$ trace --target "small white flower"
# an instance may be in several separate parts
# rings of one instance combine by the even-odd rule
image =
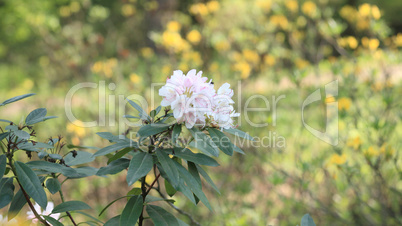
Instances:
[[[46,209],[42,212],[42,210],[39,204],[35,203],[34,208],[36,212],[40,215],[48,215],[53,218],[56,219],[57,219],[60,217],[60,213],[51,214],[52,210],[53,210],[54,206],[53,202],[48,202]],[[32,210],[31,210],[27,212],[27,218],[28,220],[32,219],[32,223],[38,223],[38,219],[35,216]]]

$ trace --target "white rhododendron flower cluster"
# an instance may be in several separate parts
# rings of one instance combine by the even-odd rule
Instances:
[[[163,106],[170,106],[173,111],[173,115],[180,124],[184,122],[187,128],[191,128],[195,125],[218,127],[227,129],[236,127],[233,124],[233,117],[237,117],[241,114],[235,112],[233,106],[234,101],[232,100],[233,92],[228,83],[223,84],[216,92],[212,80],[208,81],[208,78],[202,76],[202,70],[197,73],[195,69],[188,71],[187,75],[183,74],[183,72],[179,70],[174,71],[172,76],[168,78],[166,84],[159,91],[159,95],[163,97],[161,104]]]

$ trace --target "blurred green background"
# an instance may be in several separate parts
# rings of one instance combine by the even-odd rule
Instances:
[[[116,110],[119,95],[140,94],[149,101],[158,92],[152,88],[151,83],[164,83],[173,70],[201,70],[219,86],[227,81],[235,90],[235,100],[240,113],[240,129],[258,137],[271,136],[272,143],[268,148],[243,144],[246,155],[219,156],[220,166],[209,170],[222,193],[218,195],[206,185],[204,189],[216,211],[210,213],[201,203],[197,208],[180,195],[176,204],[190,214],[203,225],[297,225],[304,213],[309,213],[318,225],[402,225],[401,141],[402,47],[402,1],[319,0],[315,1],[291,0],[226,0],[222,1],[148,0],[124,0],[112,1],[90,0],[75,1],[57,0],[30,1],[16,0],[0,0],[0,93],[3,100],[14,96],[31,92],[38,93],[28,101],[21,101],[0,110],[1,117],[17,121],[37,107],[46,107],[50,115],[56,115],[60,118],[37,125],[38,141],[61,134],[68,144],[103,147],[107,144],[94,134],[101,131],[119,132],[118,125],[123,112]],[[83,82],[92,82],[99,85],[102,80],[106,85],[106,126],[85,128],[72,124],[66,116],[64,105],[66,95],[73,86]],[[126,194],[130,190],[123,174],[106,178],[92,178],[63,185],[67,199],[84,200],[95,209],[91,213],[96,214],[111,201]],[[304,128],[301,122],[301,104],[309,94],[336,79],[339,83],[339,96],[329,97],[305,109],[306,121],[311,127],[325,129],[326,103],[337,102],[339,111],[339,145],[332,146],[316,138]],[[86,88],[76,92],[72,103],[74,116],[83,121],[99,120],[99,89]],[[267,104],[260,98],[248,99],[256,93],[270,100],[271,111],[243,113],[243,109],[249,99],[248,107],[265,108]],[[124,206],[126,200],[120,200],[100,218],[106,220],[118,214]],[[271,97],[287,96],[277,103],[276,120],[273,114]],[[284,137],[286,147],[275,146],[274,138]],[[105,166],[106,158],[97,160],[95,167]],[[257,124],[269,123],[262,127],[251,126],[248,120]],[[107,89],[110,83],[115,83],[116,89]],[[178,215],[182,220],[188,221],[187,217]]]

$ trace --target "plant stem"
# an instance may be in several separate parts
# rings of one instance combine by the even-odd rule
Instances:
[[[66,212],[66,213],[70,219],[74,226],[78,226],[77,225],[74,220],[71,214],[67,211]],[[64,196],[61,189],[60,188],[59,193],[63,204],[65,202],[64,200]]]
[[[143,202],[144,204],[145,200],[147,193],[145,185],[146,181],[146,177],[145,175],[142,179],[141,177],[141,188],[142,194]],[[143,225],[144,217],[143,218],[144,207],[142,207],[141,216],[140,214],[139,221],[139,226],[142,226]]]
[[[152,188],[153,186],[156,182],[160,176],[160,175],[161,174],[157,175],[155,179],[151,184],[146,192],[145,196],[146,195],[148,195],[148,194]]]

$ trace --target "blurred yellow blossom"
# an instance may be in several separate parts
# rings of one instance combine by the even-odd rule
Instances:
[[[250,63],[255,65],[259,63],[260,58],[257,52],[254,51],[249,49],[244,49],[242,52],[243,55],[245,60]]]
[[[83,122],[79,120],[75,120],[74,122],[68,124],[66,130],[67,128],[67,132],[71,133],[79,137],[79,138],[83,138],[86,134],[87,132],[85,127],[83,127]]]
[[[285,5],[287,9],[288,9],[292,12],[296,12],[298,9],[298,2],[295,0],[290,0],[286,1]]]
[[[141,53],[144,58],[151,58],[154,54],[154,52],[152,48],[148,47],[145,47],[141,49]]]
[[[339,97],[338,104],[338,109],[341,110],[345,110],[345,111],[349,110],[351,105],[351,101],[350,98],[344,97],[340,98]]]
[[[375,157],[380,155],[380,152],[377,147],[371,146],[366,150],[365,149],[364,154],[369,157]]]
[[[356,13],[357,13],[356,9],[349,5],[346,5],[342,7],[339,13],[340,13],[341,17],[342,17],[348,21],[351,22],[355,20],[356,18]]]
[[[353,147],[353,149],[357,150],[360,146],[362,142],[361,141],[360,137],[358,136],[354,137],[353,139],[349,139],[347,143],[347,146],[352,147]]]
[[[79,11],[80,10],[80,6],[79,2],[75,1],[72,1],[70,4],[70,9],[72,13],[75,13]]]
[[[166,47],[173,50],[173,51],[178,52],[184,51],[190,49],[190,45],[189,44],[186,40],[182,39],[181,35],[178,33],[177,32],[165,31],[162,35],[162,44]]]
[[[220,40],[222,41],[219,41],[214,44],[215,48],[219,51],[224,51],[229,50],[230,46],[229,42],[225,40]]]
[[[105,61],[101,61],[95,62],[91,69],[92,72],[95,73],[102,73],[108,77],[108,78],[112,77],[113,73],[113,69],[117,66],[117,62],[118,63],[116,58],[112,58]]]
[[[381,18],[381,13],[379,9],[376,5],[374,5],[371,7],[371,11],[373,18],[377,20]]]
[[[366,17],[370,16],[371,8],[370,4],[366,3],[363,4],[359,6],[359,10],[358,11],[360,16],[365,17]]]
[[[214,0],[212,1],[210,1],[206,3],[207,8],[209,11],[210,12],[215,12],[219,10],[220,6],[219,2]]]
[[[356,49],[358,45],[358,42],[355,37],[351,36],[350,35],[347,39],[348,44],[351,49]]]
[[[397,35],[393,37],[393,42],[394,42],[396,46],[401,47],[402,47],[402,33],[398,33]]]
[[[129,4],[123,4],[121,8],[122,15],[126,17],[132,16],[135,12],[136,11],[133,5]]]
[[[130,77],[130,81],[135,84],[136,84],[140,83],[142,79],[139,75],[135,73],[131,73],[129,77]]]
[[[275,65],[276,61],[275,57],[271,55],[266,55],[264,58],[264,62],[267,66],[271,66]]]
[[[380,151],[380,153],[383,154],[387,155],[391,155],[391,156],[395,154],[395,148],[394,148],[391,146],[385,143],[381,146]]]
[[[179,22],[175,21],[171,21],[169,22],[168,22],[167,26],[167,30],[170,31],[176,32],[180,30],[181,28],[181,24]]]
[[[69,17],[71,14],[70,7],[66,6],[62,6],[61,8],[60,6],[59,13],[61,17]]]
[[[200,42],[201,38],[201,34],[196,30],[191,30],[187,35],[187,40],[194,44],[198,44]]]
[[[312,17],[316,14],[317,8],[316,4],[314,2],[310,1],[307,1],[303,3],[302,8],[302,12],[306,15],[310,17]]]
[[[303,59],[299,58],[295,60],[295,64],[298,69],[303,69],[309,65],[309,62]]]
[[[170,65],[165,65],[161,68],[163,69],[161,70],[163,75],[164,75],[168,76],[171,71],[172,70]]]
[[[380,43],[378,39],[371,39],[369,40],[369,44],[368,46],[370,50],[376,50],[379,46]]]
[[[216,62],[212,62],[209,67],[209,71],[211,72],[215,72],[218,71],[219,67],[219,64]]]
[[[208,14],[209,12],[209,11],[206,5],[202,3],[198,3],[196,4],[192,4],[194,5],[190,6],[190,10],[189,8],[190,13],[195,15],[200,14],[198,15],[204,16]]]
[[[271,10],[272,2],[271,0],[257,0],[255,3],[257,7],[261,9],[265,12],[269,12]]]
[[[326,103],[332,103],[336,101],[335,97],[331,95],[330,95],[326,97],[325,102]]]
[[[234,68],[235,70],[240,72],[242,74],[240,74],[242,79],[245,79],[249,77],[251,71],[251,67],[247,62],[243,61],[239,62],[234,65]]]
[[[288,22],[287,18],[283,15],[272,15],[269,20],[270,20],[270,24],[271,23],[274,25],[283,29],[286,29],[288,26]]]
[[[32,89],[34,85],[34,82],[30,79],[25,79],[23,83],[22,84],[22,88],[26,91],[28,91]]]
[[[347,155],[345,154],[340,155],[338,154],[333,154],[330,159],[330,163],[332,164],[341,165],[345,163],[346,163],[347,157]]]

